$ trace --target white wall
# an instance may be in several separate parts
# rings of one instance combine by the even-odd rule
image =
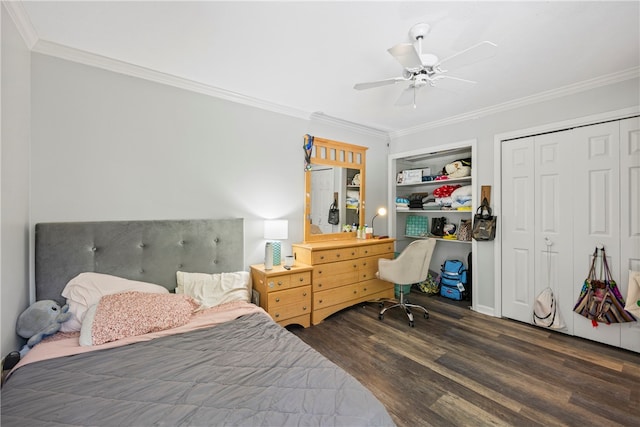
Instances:
[[[283,252],[290,253],[290,244],[302,241],[304,181],[303,137],[305,133],[370,147],[367,154],[369,200],[382,204],[386,198],[386,142],[379,137],[363,135],[348,129],[282,115],[40,54],[33,54],[32,96],[32,224],[48,221],[245,217],[245,265],[262,262],[264,251],[262,220],[268,217],[289,219],[289,239],[283,242]]]
[[[28,293],[29,271],[28,267],[29,193],[30,86],[30,53],[3,5],[0,7],[1,23],[1,45],[0,49],[1,65],[1,88],[0,92],[1,108],[0,184],[1,188],[0,209],[0,290],[1,330],[0,355],[4,356],[9,352],[20,347],[19,339],[15,333],[15,323],[18,315],[28,304]]]
[[[390,153],[397,153],[466,140],[478,139],[477,158],[473,159],[473,166],[479,176],[474,184],[478,195],[482,185],[492,185],[495,192],[494,171],[494,139],[495,135],[607,112],[633,107],[640,105],[640,81],[636,79],[622,82],[498,113],[477,119],[435,128],[391,139]],[[479,242],[477,252],[478,275],[474,279],[474,303],[484,312],[490,313],[495,309],[494,292],[494,242]]]

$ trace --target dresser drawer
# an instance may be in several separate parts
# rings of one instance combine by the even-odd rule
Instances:
[[[360,253],[360,257],[365,257],[369,256],[382,254],[389,253],[394,254],[394,242],[386,242],[377,244],[364,246],[359,248]]]
[[[384,291],[390,291],[391,293],[390,297],[394,296],[393,295],[394,284],[378,279],[373,279],[362,282],[358,284],[360,288],[359,293],[360,296],[365,296],[375,294]]]
[[[359,266],[358,270],[359,276],[359,280],[367,280],[371,279],[376,278],[376,274],[378,270],[378,260],[383,258],[390,259],[394,258],[392,254],[385,254],[381,255],[375,256],[359,259]]]
[[[357,258],[358,256],[358,247],[351,247],[349,248],[331,249],[315,251],[312,254],[312,265],[316,265],[320,264],[329,263]]]
[[[313,309],[316,310],[331,306],[349,300],[357,298],[360,291],[360,284],[351,284],[353,285],[342,286],[327,291],[313,292]]]

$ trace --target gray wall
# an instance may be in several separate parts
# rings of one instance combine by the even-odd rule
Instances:
[[[390,146],[390,153],[399,153],[432,146],[437,146],[477,138],[477,158],[473,160],[478,177],[474,184],[478,195],[482,185],[492,185],[495,192],[494,171],[494,140],[496,135],[530,128],[633,107],[640,105],[640,86],[638,78],[526,106],[455,124],[435,128],[392,139]],[[492,312],[495,307],[494,267],[494,246],[498,242],[479,242],[477,246],[477,275],[474,279],[474,302],[485,312]]]
[[[1,23],[1,88],[0,92],[1,110],[0,183],[1,187],[0,210],[0,304],[2,332],[0,346],[0,354],[3,358],[8,352],[17,349],[20,344],[14,331],[16,318],[28,304],[29,262],[28,250],[29,234],[29,176],[30,102],[30,53],[3,5],[0,7]]]

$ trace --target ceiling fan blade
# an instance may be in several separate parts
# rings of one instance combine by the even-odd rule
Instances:
[[[403,43],[395,45],[387,51],[405,68],[417,68],[422,66],[422,62],[420,56],[416,50],[415,46],[410,43]]]
[[[359,90],[363,90],[383,86],[397,83],[398,82],[404,81],[408,80],[400,76],[395,78],[391,78],[378,81],[360,83],[354,84],[354,89]]]
[[[477,62],[487,59],[495,55],[497,51],[497,45],[489,41],[484,41],[441,60],[434,67],[439,67],[445,65],[450,69],[455,69]]]
[[[416,98],[418,91],[422,86],[416,86],[412,84],[404,90],[400,95],[396,101],[394,105],[397,106],[402,106],[413,105],[414,108],[416,108]]]
[[[455,92],[462,91],[468,87],[477,83],[477,82],[448,75],[439,75],[432,78],[433,87],[437,88],[451,91]]]

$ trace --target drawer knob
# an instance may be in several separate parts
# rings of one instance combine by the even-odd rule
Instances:
[[[280,302],[280,298],[276,298],[275,302],[276,300],[276,302]]]
[[[319,301],[320,304],[324,302],[323,301],[321,298]]]
[[[283,283],[280,281],[279,280],[277,284],[279,285],[277,286],[282,286]]]
[[[275,316],[277,318],[281,315],[278,313],[276,313]]]
[[[364,291],[366,292],[368,290],[365,286]]]
[[[357,292],[357,290],[354,290],[353,293],[356,294]]]
[[[366,266],[367,264],[366,260],[364,263],[363,261],[363,266]]]
[[[322,260],[324,260],[324,255],[323,255],[319,258]]]
[[[303,276],[302,278],[301,276],[299,279],[300,282],[303,282],[304,280]]]
[[[337,255],[336,253],[336,257],[339,258],[340,256],[339,252]]]
[[[303,306],[303,311],[306,311],[307,310],[307,306]]]
[[[305,293],[304,291],[303,296],[306,297],[307,295],[306,291]]]

